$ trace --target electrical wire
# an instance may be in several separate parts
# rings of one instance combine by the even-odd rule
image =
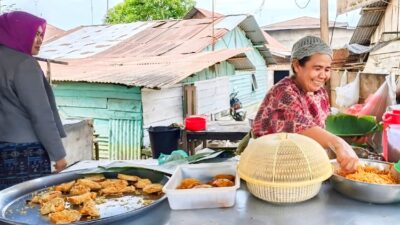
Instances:
[[[298,8],[303,9],[305,9],[309,4],[311,0],[307,0],[309,1],[303,6],[300,6],[297,1],[299,0],[295,0],[295,4],[296,4]]]
[[[336,23],[338,16],[339,15],[336,15],[333,25],[330,39],[330,43],[329,46],[332,47],[332,44],[334,32],[336,24]]]

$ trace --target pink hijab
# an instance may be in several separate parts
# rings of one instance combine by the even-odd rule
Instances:
[[[3,45],[7,47],[29,55],[31,55],[31,51],[36,34],[37,30],[41,26],[43,30],[43,36],[46,26],[46,22],[44,19],[40,18],[28,13],[20,11],[13,11],[15,12],[5,13],[0,16],[0,45]]]

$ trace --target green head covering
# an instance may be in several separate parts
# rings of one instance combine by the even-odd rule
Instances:
[[[305,57],[310,56],[311,56],[317,53],[329,55],[332,59],[332,51],[330,47],[323,41],[318,37],[312,36],[306,36],[297,41],[293,46],[291,54],[291,60],[297,59],[300,60]]]

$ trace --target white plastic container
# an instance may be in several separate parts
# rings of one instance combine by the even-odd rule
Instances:
[[[182,209],[216,208],[223,207],[232,207],[235,203],[236,191],[240,186],[240,179],[236,171],[236,162],[224,162],[222,163],[210,163],[187,165],[180,166],[176,169],[171,178],[166,184],[163,189],[167,196],[171,209],[177,210]],[[194,189],[176,189],[183,179],[188,178],[195,178],[205,183],[212,180],[213,177],[219,174],[229,174],[235,176],[235,186],[229,187],[198,188]]]

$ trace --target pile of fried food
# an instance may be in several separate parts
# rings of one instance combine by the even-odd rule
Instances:
[[[338,174],[348,179],[358,181],[375,184],[397,184],[396,179],[391,175],[390,171],[386,170],[380,170],[375,167],[371,166],[359,166],[356,172],[350,174],[346,174],[339,172]]]
[[[87,177],[58,185],[51,188],[47,191],[33,197],[29,203],[30,204],[40,204],[40,213],[43,215],[47,215],[51,222],[57,224],[66,224],[79,221],[83,215],[88,219],[101,217],[100,212],[96,205],[96,198],[113,197],[120,197],[126,194],[133,194],[137,195],[142,193],[149,194],[160,194],[163,186],[157,183],[153,183],[148,179],[143,179],[137,176],[122,174],[118,174],[118,179],[107,179],[102,175],[96,175]],[[137,190],[141,188],[141,192]]]
[[[193,178],[189,178],[183,179],[176,189],[183,189],[202,188],[223,187],[227,187],[234,186],[235,184],[235,176],[231,175],[224,174],[220,174],[215,176],[214,176],[211,181],[204,183],[202,183],[199,179]]]

